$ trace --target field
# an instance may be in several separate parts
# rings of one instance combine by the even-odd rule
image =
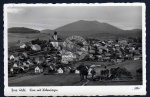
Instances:
[[[135,79],[131,80],[127,80],[126,78],[126,80],[118,81],[89,81],[85,83],[86,82],[80,82],[80,78],[79,74],[62,74],[46,75],[41,74],[37,75],[22,75],[21,77],[17,76],[18,77],[12,77],[8,79],[10,81],[8,81],[9,86],[73,86],[88,85],[86,86],[91,85],[141,85],[143,81]],[[142,68],[142,61],[140,60],[138,61],[126,61],[126,62],[111,66],[106,66],[109,68],[120,67],[124,67],[131,72],[134,77],[136,78],[136,69],[140,68],[141,66]],[[85,62],[83,63],[88,65],[93,64],[98,65],[103,64],[100,62],[101,63],[97,62]],[[99,71],[104,68],[103,66],[102,67],[96,68],[95,67],[97,74],[99,74]],[[107,65],[105,64],[103,63],[104,64],[102,65]]]
[[[52,35],[42,33],[30,34],[16,33],[8,33],[8,47],[11,48],[9,47],[19,46],[20,44],[19,45],[18,40],[20,40],[20,42],[29,42],[30,41],[38,38],[43,40],[47,40],[52,39]],[[111,39],[114,40],[117,38],[113,36],[105,36],[107,37],[102,36],[98,36],[96,35],[98,39],[103,40]],[[59,37],[63,40],[64,40],[70,36],[75,35],[77,34],[73,34],[69,33],[71,34],[66,33],[68,34],[57,36]],[[81,35],[81,37],[86,38],[85,36]],[[91,38],[91,36],[94,37],[96,36],[89,35]],[[86,36],[86,33],[85,34]]]
[[[46,34],[39,33],[33,34],[23,34],[19,33],[21,34],[17,33],[13,33],[12,35],[12,33],[8,33],[8,47],[18,46],[20,44],[16,42],[18,42],[19,39],[21,43],[22,42],[28,42],[35,39],[40,38],[38,39],[46,40],[51,39],[51,36]]]

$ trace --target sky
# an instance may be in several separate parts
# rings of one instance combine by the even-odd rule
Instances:
[[[142,29],[142,7],[140,6],[47,6],[43,7],[35,6],[25,6],[27,7],[21,6],[12,6],[7,8],[7,18],[8,28],[13,27],[26,27],[35,29],[40,30],[49,29],[53,30],[64,25],[80,20],[86,20],[91,21],[95,20],[101,22],[105,22],[113,25],[117,27],[125,30],[138,29]]]

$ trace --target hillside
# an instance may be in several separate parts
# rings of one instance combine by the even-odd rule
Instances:
[[[40,33],[40,31],[29,28],[23,27],[11,27],[13,28],[8,28],[8,33],[20,33],[24,34],[29,33]]]
[[[120,31],[123,29],[120,29],[114,26],[107,23],[101,23],[97,21],[89,21],[79,20],[81,21],[74,22],[63,26],[56,29],[54,30],[59,31]]]
[[[78,35],[83,37],[87,37],[87,36],[99,38],[102,37],[115,37],[113,38],[122,37],[141,37],[142,35],[142,30],[140,29],[127,30],[123,30],[107,23],[101,23],[97,21],[89,21],[79,20],[81,21],[74,22],[63,26],[56,29],[54,30],[57,31],[59,35],[64,36],[62,37],[66,38],[73,35]]]

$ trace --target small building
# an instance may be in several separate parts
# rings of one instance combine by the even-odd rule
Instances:
[[[26,48],[26,44],[25,43],[21,43],[20,46],[21,49]]]
[[[118,59],[116,60],[118,64],[119,63],[120,63],[124,61],[124,59]]]
[[[65,72],[64,71],[62,68],[59,68],[57,71],[57,73],[61,74]]]
[[[58,42],[50,42],[53,46],[56,50],[59,46]]]
[[[134,56],[133,60],[141,60],[142,58],[142,56]]]
[[[14,53],[10,55],[9,54],[9,58],[10,60],[14,60],[18,61],[19,60],[18,56],[19,58],[18,53]]]
[[[42,73],[43,71],[43,67],[41,66],[36,66],[35,69],[35,73]]]
[[[75,74],[79,74],[80,72],[80,71],[76,69],[75,72]]]
[[[119,44],[115,44],[115,47],[119,47]]]
[[[12,60],[14,60],[15,56],[14,58],[14,55],[10,55],[9,59]]]
[[[17,63],[15,63],[14,62],[13,67],[18,67]]]
[[[19,72],[19,67],[13,67],[11,68],[10,69],[10,73],[13,74],[18,74]]]

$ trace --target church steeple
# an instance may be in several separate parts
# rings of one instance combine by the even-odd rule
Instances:
[[[54,40],[57,40],[58,39],[56,30],[54,33],[53,39],[54,37]]]

